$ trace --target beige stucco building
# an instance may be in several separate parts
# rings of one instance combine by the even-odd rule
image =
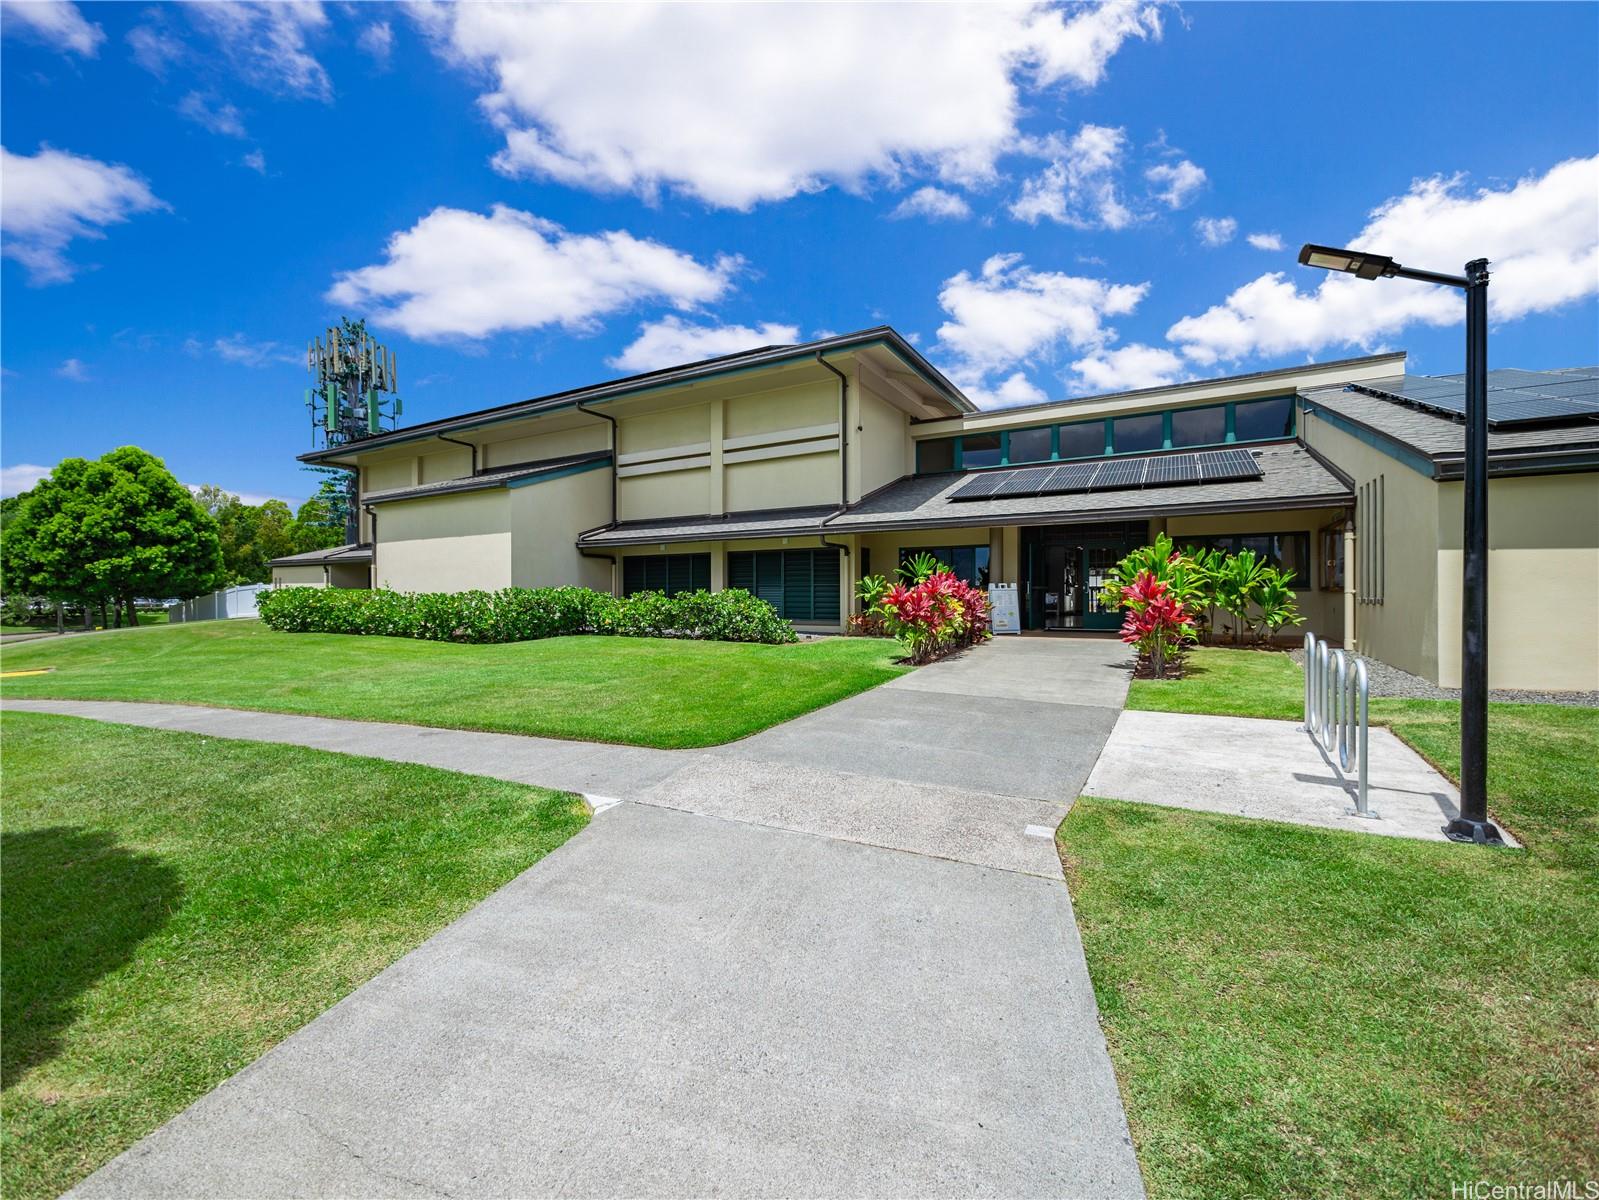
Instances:
[[[896,332],[887,326],[801,345],[771,347],[443,419],[302,456],[359,472],[360,544],[274,562],[274,582],[427,591],[576,584],[619,592],[745,586],[804,629],[840,630],[862,575],[891,573],[906,553],[930,548],[972,582],[1014,584],[1027,630],[1114,629],[1119,622],[1095,598],[1100,575],[1129,549],[1163,530],[1180,542],[1252,548],[1293,572],[1307,628],[1446,686],[1459,684],[1461,422],[1405,400],[1404,354],[1385,354],[1085,399],[981,412]],[[1599,689],[1599,421],[1574,411],[1570,416],[1495,429],[1491,438],[1491,686],[1512,688]]]

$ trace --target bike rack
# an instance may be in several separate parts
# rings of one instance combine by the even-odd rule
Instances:
[[[1368,795],[1368,715],[1369,687],[1365,662],[1334,649],[1313,633],[1306,632],[1304,640],[1305,672],[1304,729],[1346,776],[1353,770],[1357,778],[1356,804],[1350,814],[1374,820],[1378,815],[1370,811]]]

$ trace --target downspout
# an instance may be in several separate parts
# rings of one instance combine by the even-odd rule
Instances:
[[[369,569],[369,584],[372,589],[376,590],[377,582],[378,526],[377,515],[370,503],[361,505],[370,518],[372,539],[372,562]]]
[[[839,508],[840,512],[848,507],[847,439],[848,415],[847,409],[848,387],[847,376],[825,359],[822,351],[816,351],[815,358],[817,363],[833,373],[839,379],[839,424],[841,491]]]
[[[466,447],[471,451],[471,473],[474,477],[478,472],[478,446],[474,443],[468,442],[442,435],[435,435],[438,440]]]
[[[608,414],[584,407],[580,401],[574,405],[577,411],[605,420],[610,423],[610,449],[612,458],[611,471],[611,517],[605,528],[614,528],[618,522],[618,484],[617,480],[618,428],[618,421]]]
[[[604,529],[614,528],[618,522],[618,421],[608,414],[587,408],[579,401],[574,406],[577,411],[605,420],[610,424],[610,448],[612,460],[610,475],[610,518]],[[618,593],[619,581],[617,577],[618,555],[590,550],[580,545],[578,549],[581,557],[607,560],[612,566],[612,594]]]

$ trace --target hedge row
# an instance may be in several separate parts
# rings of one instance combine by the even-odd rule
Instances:
[[[777,615],[772,606],[741,589],[671,595],[645,591],[623,599],[581,587],[508,588],[493,592],[425,593],[328,588],[284,587],[260,593],[257,606],[263,622],[276,631],[375,635],[470,643],[503,643],[579,634],[677,638],[779,644],[797,640],[791,625]]]

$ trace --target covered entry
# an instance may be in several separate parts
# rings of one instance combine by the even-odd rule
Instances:
[[[1122,624],[1119,612],[1100,603],[1099,593],[1111,568],[1130,551],[1148,540],[1148,522],[1140,521],[1024,528],[1021,532],[1021,587],[1023,628],[1035,630],[1114,630]]]

